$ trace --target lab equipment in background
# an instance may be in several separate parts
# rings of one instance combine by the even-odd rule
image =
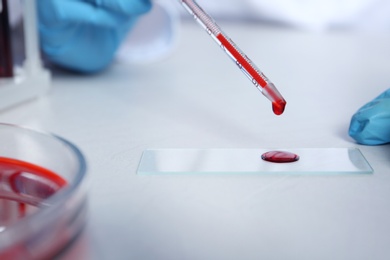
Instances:
[[[279,115],[283,113],[285,108],[286,102],[274,85],[256,66],[248,57],[245,53],[241,51],[231,39],[225,34],[211,17],[193,0],[178,0],[194,18],[220,46],[250,80],[258,90],[272,102],[272,108],[275,114]]]
[[[143,64],[151,64],[165,59],[171,55],[175,51],[179,41],[180,29],[180,18],[177,3],[170,0],[154,0],[152,8],[148,13],[143,15],[137,19],[137,23],[121,44],[115,56],[117,62],[124,64],[136,65]]]
[[[13,70],[12,53],[10,39],[10,33],[8,11],[7,0],[1,0],[0,5],[0,77],[13,77]]]
[[[24,1],[24,21],[25,55],[26,55],[24,63],[22,67],[13,66],[13,64],[9,65],[13,71],[12,76],[9,72],[7,77],[0,77],[0,110],[5,109],[43,95],[47,93],[50,87],[50,72],[43,67],[40,56],[37,25],[36,2],[35,0]],[[11,49],[1,48],[2,53],[0,55],[6,57],[8,61],[12,61],[11,54]],[[8,27],[8,21],[4,21],[2,16],[2,27]],[[10,33],[9,28],[4,31],[6,34],[6,38],[9,39]],[[2,5],[2,15],[5,10],[6,5]],[[6,0],[2,0],[2,4],[6,2]]]

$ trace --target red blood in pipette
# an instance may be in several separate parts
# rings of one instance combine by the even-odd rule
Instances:
[[[261,158],[266,161],[277,163],[287,163],[294,162],[299,160],[299,156],[296,154],[290,152],[284,151],[270,151],[263,154],[262,154]]]
[[[267,83],[259,74],[253,67],[239,52],[222,34],[218,34],[220,35],[217,35],[217,38],[222,44],[235,58],[246,71],[257,81],[260,86],[264,87],[268,84]]]
[[[272,106],[273,112],[277,115],[281,115],[284,111],[286,105],[286,101],[284,100],[277,100],[279,101],[272,102]]]
[[[272,106],[273,112],[277,115],[281,115],[284,111],[286,105],[286,101],[282,99],[277,99],[278,97],[269,89],[268,84],[264,78],[260,74],[252,65],[245,55],[245,57],[238,51],[236,47],[231,44],[228,39],[225,38],[223,34],[218,34],[216,37],[227,50],[234,56],[237,61],[251,76],[255,80],[254,84],[256,82],[263,88],[267,88],[266,90],[268,93],[275,101],[272,102]]]

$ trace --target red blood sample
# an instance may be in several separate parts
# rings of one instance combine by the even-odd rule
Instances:
[[[68,185],[67,181],[53,171],[25,161],[17,160],[12,158],[0,157],[0,226],[3,231],[9,228],[13,228],[13,224],[30,215],[39,210],[43,201]],[[81,220],[74,219],[75,215],[70,219],[66,216],[54,225],[49,220],[49,228],[56,230],[56,237],[50,235],[51,230],[44,229],[40,232],[33,226],[25,232],[32,232],[37,234],[36,240],[31,239],[27,240],[22,239],[16,240],[9,246],[0,248],[0,259],[58,259],[54,256],[69,242],[75,232],[74,227],[68,228],[71,222],[77,222]],[[42,243],[42,241],[46,241],[50,237],[50,243]],[[70,222],[64,222],[65,219]],[[78,214],[84,214],[79,212]]]
[[[244,68],[247,72],[253,79],[252,83],[264,89],[267,93],[268,98],[271,98],[272,102],[272,108],[275,115],[281,115],[284,111],[286,105],[286,101],[282,98],[278,92],[269,87],[269,84],[262,73],[256,69],[256,67],[251,62],[247,56],[243,56],[244,54],[240,52],[238,48],[230,43],[228,39],[221,33],[216,36],[216,37],[231,55],[236,59],[238,64]]]
[[[49,198],[52,195],[67,184],[66,180],[55,173],[42,167],[23,161],[10,158],[0,157],[0,210],[1,214],[0,221],[0,225],[6,226],[16,221],[18,218],[23,217],[29,212],[33,212],[42,200]],[[19,212],[16,214],[11,212]]]
[[[266,161],[270,162],[279,163],[287,163],[294,162],[299,160],[299,156],[296,154],[290,152],[284,151],[270,151],[263,154],[262,154],[261,158]]]
[[[276,101],[272,103],[272,107],[274,114],[279,115],[281,115],[284,111],[286,105],[286,101],[284,100],[279,100],[277,101]]]

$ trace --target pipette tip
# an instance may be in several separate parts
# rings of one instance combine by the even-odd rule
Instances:
[[[272,103],[272,109],[275,115],[280,115],[284,112],[286,104],[286,102],[285,100],[279,92],[274,85],[274,84],[269,82],[266,86],[261,89],[263,95],[267,97]]]
[[[284,111],[286,105],[286,101],[284,99],[280,99],[282,100],[279,100],[272,102],[272,107],[274,114],[279,115],[281,115]]]

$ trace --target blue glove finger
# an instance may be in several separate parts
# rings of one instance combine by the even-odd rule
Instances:
[[[349,129],[349,135],[357,141],[358,143],[368,145],[378,145],[388,143],[390,142],[390,89],[389,89],[383,93],[376,98],[359,109],[352,117]]]
[[[42,51],[50,61],[65,68],[82,72],[96,72],[105,68],[110,64],[121,42],[138,18],[138,15],[128,16],[108,10],[96,7],[82,0],[38,0],[37,5],[39,21],[39,28]],[[114,2],[122,0],[110,0]],[[130,1],[139,1],[137,0],[127,0]]]
[[[96,6],[101,8],[104,9],[110,10],[114,12],[123,14],[128,16],[131,15],[137,15],[142,14],[148,12],[151,8],[151,0],[114,0],[116,1],[110,0],[83,0],[83,1],[91,3]]]
[[[40,0],[38,3],[40,14],[43,18],[42,22],[46,22],[47,25],[54,25],[59,23],[62,24],[66,22],[73,23],[83,23],[105,27],[115,27],[122,23],[126,22],[130,16],[134,16],[142,14],[150,10],[150,6],[143,4],[133,4],[127,12],[127,13],[116,12],[112,10],[101,7],[97,7],[90,3],[78,0]],[[121,0],[113,1],[111,0],[111,4]],[[130,1],[131,2],[139,3],[141,1]]]

